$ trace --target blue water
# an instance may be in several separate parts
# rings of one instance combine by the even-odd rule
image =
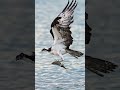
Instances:
[[[41,52],[41,49],[44,48],[49,48],[52,44],[53,42],[51,34],[49,33],[50,29],[50,26],[52,22],[56,17],[62,10],[65,6],[67,4],[67,0],[36,0],[35,3],[35,48],[36,53],[35,72],[35,89],[38,90],[85,90],[85,59],[83,54],[83,56],[76,59],[68,54],[64,55],[65,60],[61,63],[64,63],[65,67],[69,69],[65,69],[55,65],[52,65],[51,63],[56,60],[60,60],[60,57],[52,55],[46,52]],[[70,48],[81,51],[81,52],[85,53],[85,46],[84,41],[85,43],[85,37],[84,32],[85,34],[84,25],[85,27],[84,22],[84,11],[85,7],[84,5],[85,1],[83,0],[76,0],[78,1],[78,5],[74,13],[74,22],[71,26],[72,35],[74,39],[73,43]]]

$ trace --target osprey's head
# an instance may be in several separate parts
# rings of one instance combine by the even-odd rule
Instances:
[[[24,58],[24,53],[22,53],[16,56],[16,61]]]
[[[43,48],[42,51],[46,51],[50,52],[51,51],[51,47],[47,49]]]

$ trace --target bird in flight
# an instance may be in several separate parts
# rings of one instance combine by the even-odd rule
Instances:
[[[53,22],[52,21],[50,33],[52,34],[54,42],[52,47],[51,47],[47,49],[42,49],[42,51],[47,51],[60,56],[62,60],[64,60],[63,55],[63,54],[68,53],[73,56],[77,58],[81,56],[82,55],[84,54],[78,51],[72,50],[68,47],[72,44],[73,40],[72,35],[71,37],[70,25],[73,21],[73,13],[77,5],[77,4],[76,0],[72,0],[71,4],[70,2],[69,4],[69,0],[66,6],[63,10]],[[85,55],[85,68],[86,68],[92,72],[98,75],[103,77],[104,76],[103,73],[109,73],[118,67],[119,66],[111,62],[104,60],[100,59]],[[86,20],[85,21],[85,44],[89,44],[91,37],[92,34],[91,33],[92,28],[90,28],[90,27],[87,23],[88,15],[89,14],[85,13]],[[27,58],[33,61],[35,61],[35,53],[34,51],[32,55],[29,55],[22,53],[21,54],[16,56],[16,60],[21,60],[19,59]],[[52,64],[61,66],[62,67],[66,69],[59,61],[55,61],[53,62],[52,63]]]
[[[73,23],[74,19],[73,21],[73,15],[74,11],[77,6],[77,4],[78,4],[76,0],[72,0],[70,4],[69,0],[66,6],[63,10],[54,20],[51,25],[51,29],[50,32],[53,38],[54,42],[52,46],[50,48],[46,49],[45,48],[41,50],[43,51],[47,51],[55,55],[57,55],[61,57],[61,61],[65,60],[64,59],[63,55],[67,53],[68,53],[76,58],[77,58],[83,55],[84,54],[78,51],[74,50],[73,50],[69,48],[70,46],[73,42],[73,37],[71,36],[72,32],[70,30],[71,27],[69,26]]]

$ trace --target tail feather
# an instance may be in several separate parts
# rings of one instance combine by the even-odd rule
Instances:
[[[85,56],[85,61],[86,59],[85,63],[85,67],[89,70],[101,76],[105,76],[101,74],[101,72],[104,73],[109,73],[113,71],[115,71],[113,70],[117,68],[115,67],[119,67],[118,66],[111,62],[99,59],[88,56]]]
[[[65,49],[67,50],[65,51],[74,57],[77,58],[83,55],[83,53],[81,52],[69,49]]]

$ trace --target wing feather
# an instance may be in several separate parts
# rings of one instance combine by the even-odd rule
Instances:
[[[51,25],[52,30],[50,30],[50,32],[52,35],[54,40],[54,44],[59,43],[63,43],[67,48],[72,44],[73,40],[72,35],[71,37],[72,32],[70,31],[70,27],[71,23],[75,22],[74,21],[73,18],[73,14],[75,9],[77,5],[78,4],[76,0],[72,0],[70,4],[68,0],[68,2],[64,9],[63,10],[54,20]],[[59,32],[59,36],[58,34]]]

